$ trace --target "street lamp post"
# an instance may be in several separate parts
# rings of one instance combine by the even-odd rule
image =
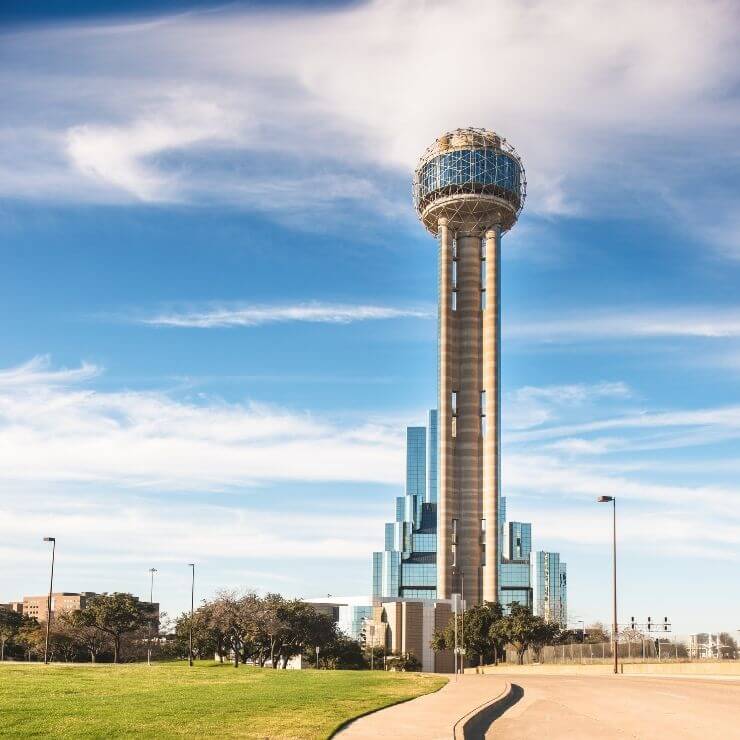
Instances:
[[[153,593],[154,575],[158,570],[155,568],[149,568],[150,578],[150,609],[149,636],[147,650],[147,664],[151,666],[151,651],[152,629],[152,621],[151,617],[153,614],[152,604],[153,606]]]
[[[609,496],[599,496],[596,502],[603,503],[607,503],[611,502],[613,506],[613,531],[612,554],[613,605],[613,624],[612,628],[613,642],[614,666],[614,673],[618,675],[618,657],[617,653],[618,645],[617,599],[617,569],[616,546],[616,501],[615,497]]]
[[[454,663],[454,669],[455,681],[457,681],[458,669],[458,612],[459,594],[453,592],[452,596],[453,600],[454,622],[454,649],[453,653]]]
[[[461,643],[460,648],[460,674],[464,676],[465,635],[465,584],[464,571],[461,571],[461,632],[460,639]]]
[[[50,633],[50,628],[52,608],[52,602],[53,580],[55,557],[55,546],[56,542],[54,537],[44,537],[43,542],[52,542],[52,553],[51,566],[50,583],[47,604],[47,615],[45,639],[44,664],[48,664],[49,641]]]
[[[191,584],[191,603],[189,627],[189,666],[193,667],[193,629],[194,607],[194,577],[195,567],[194,563],[188,564],[192,571]]]

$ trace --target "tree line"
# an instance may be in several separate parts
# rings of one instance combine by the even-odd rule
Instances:
[[[286,668],[291,659],[301,655],[304,664],[323,668],[420,670],[417,656],[387,654],[384,648],[365,646],[363,640],[355,640],[341,632],[333,618],[301,599],[288,599],[277,593],[258,594],[254,592],[221,591],[211,600],[204,601],[192,614],[187,611],[161,629],[147,603],[139,601],[129,594],[98,595],[90,599],[84,610],[58,612],[51,624],[49,649],[50,659],[63,661],[140,660],[150,653],[156,659],[183,659],[188,657],[191,633],[194,658],[234,662],[234,667],[247,662],[263,667]],[[524,606],[512,604],[506,614],[500,604],[486,602],[471,608],[457,618],[458,646],[464,649],[468,664],[496,663],[504,659],[507,646],[515,649],[519,663],[530,646],[537,652],[543,645],[577,641],[578,633],[565,630],[534,615]],[[31,660],[43,658],[45,642],[45,625],[32,618],[0,609],[0,657]],[[454,646],[455,620],[453,616],[447,627],[434,635],[431,646],[435,651],[452,650]],[[598,637],[592,629],[587,639],[607,639],[600,628]]]
[[[293,657],[302,655],[308,663],[316,667],[337,668],[365,668],[367,663],[367,657],[360,643],[343,634],[330,616],[319,611],[309,603],[298,599],[288,599],[276,593],[269,593],[263,596],[250,592],[220,591],[213,600],[204,602],[192,615],[185,613],[177,619],[174,628],[174,648],[180,658],[187,656],[190,631],[192,626],[193,651],[196,658],[214,658],[223,661],[232,661],[236,668],[240,663],[251,662],[261,667],[285,668]]]
[[[464,614],[457,614],[457,645],[465,650],[466,661],[474,665],[497,663],[505,659],[505,650],[508,645],[516,651],[517,661],[521,665],[527,649],[531,647],[536,651],[547,645],[556,643],[561,637],[562,631],[559,625],[532,614],[530,609],[517,603],[511,604],[507,614],[500,603],[484,602],[466,610]],[[455,618],[454,615],[446,628],[435,633],[432,642],[433,650],[452,650],[455,645]]]
[[[50,625],[49,644],[49,659],[68,662],[87,660],[95,662],[102,657],[117,663],[122,660],[125,648],[129,659],[135,659],[141,656],[157,631],[157,618],[151,612],[149,604],[141,602],[130,594],[115,593],[110,595],[102,594],[90,598],[84,610],[62,611],[55,615]],[[35,618],[0,608],[0,659],[4,660],[8,657],[30,660],[43,658],[46,642],[46,625]]]

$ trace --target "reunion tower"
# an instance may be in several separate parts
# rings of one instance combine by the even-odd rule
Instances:
[[[439,239],[438,416],[438,469],[437,598],[449,598],[463,589],[468,604],[499,600],[499,561],[500,423],[501,351],[500,273],[501,235],[515,225],[526,196],[526,179],[521,159],[503,137],[486,129],[462,128],[442,135],[426,150],[415,171],[413,186],[414,205],[424,226]]]

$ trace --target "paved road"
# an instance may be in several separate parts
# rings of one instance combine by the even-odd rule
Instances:
[[[459,677],[456,682],[453,677],[440,691],[370,714],[355,721],[336,736],[341,740],[375,740],[380,737],[396,740],[451,740],[455,723],[463,716],[502,694],[506,688],[506,682],[497,676],[467,675]]]
[[[521,698],[490,725],[485,736],[487,740],[579,740],[639,738],[654,740],[726,740],[740,737],[740,681],[632,676],[537,676],[496,674],[496,678],[502,678],[524,689]]]

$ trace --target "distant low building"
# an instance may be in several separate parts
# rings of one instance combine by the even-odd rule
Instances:
[[[52,592],[51,597],[51,610],[52,620],[60,614],[66,612],[81,611],[85,609],[92,598],[99,595],[95,592]],[[34,618],[40,622],[46,622],[48,618],[48,602],[49,594],[37,596],[24,596],[22,602],[12,602],[10,604],[21,607],[14,610],[30,618]],[[159,623],[160,607],[158,603],[152,603],[141,601],[136,597],[133,598],[140,604],[142,609],[149,613]]]
[[[13,601],[15,602],[0,603],[0,609],[4,609],[8,611],[19,613],[23,613],[23,601]]]
[[[355,640],[360,640],[362,635],[364,621],[372,616],[372,597],[368,596],[364,597],[352,596],[348,597],[326,597],[326,599],[306,599],[317,610],[327,613],[330,611],[341,632]]]
[[[365,620],[364,629],[365,643],[367,647],[383,648],[386,654],[410,654],[415,656],[421,665],[422,671],[429,672],[452,673],[454,669],[453,652],[448,650],[435,652],[430,645],[435,632],[444,630],[452,618],[452,604],[451,600],[409,599],[380,599],[373,608],[372,618]]]
[[[57,592],[51,594],[51,605],[52,619],[57,613],[82,610],[86,607],[87,601],[96,595],[94,592]],[[45,622],[48,618],[48,594],[38,596],[23,596],[22,609],[24,615],[36,619],[40,622]]]

